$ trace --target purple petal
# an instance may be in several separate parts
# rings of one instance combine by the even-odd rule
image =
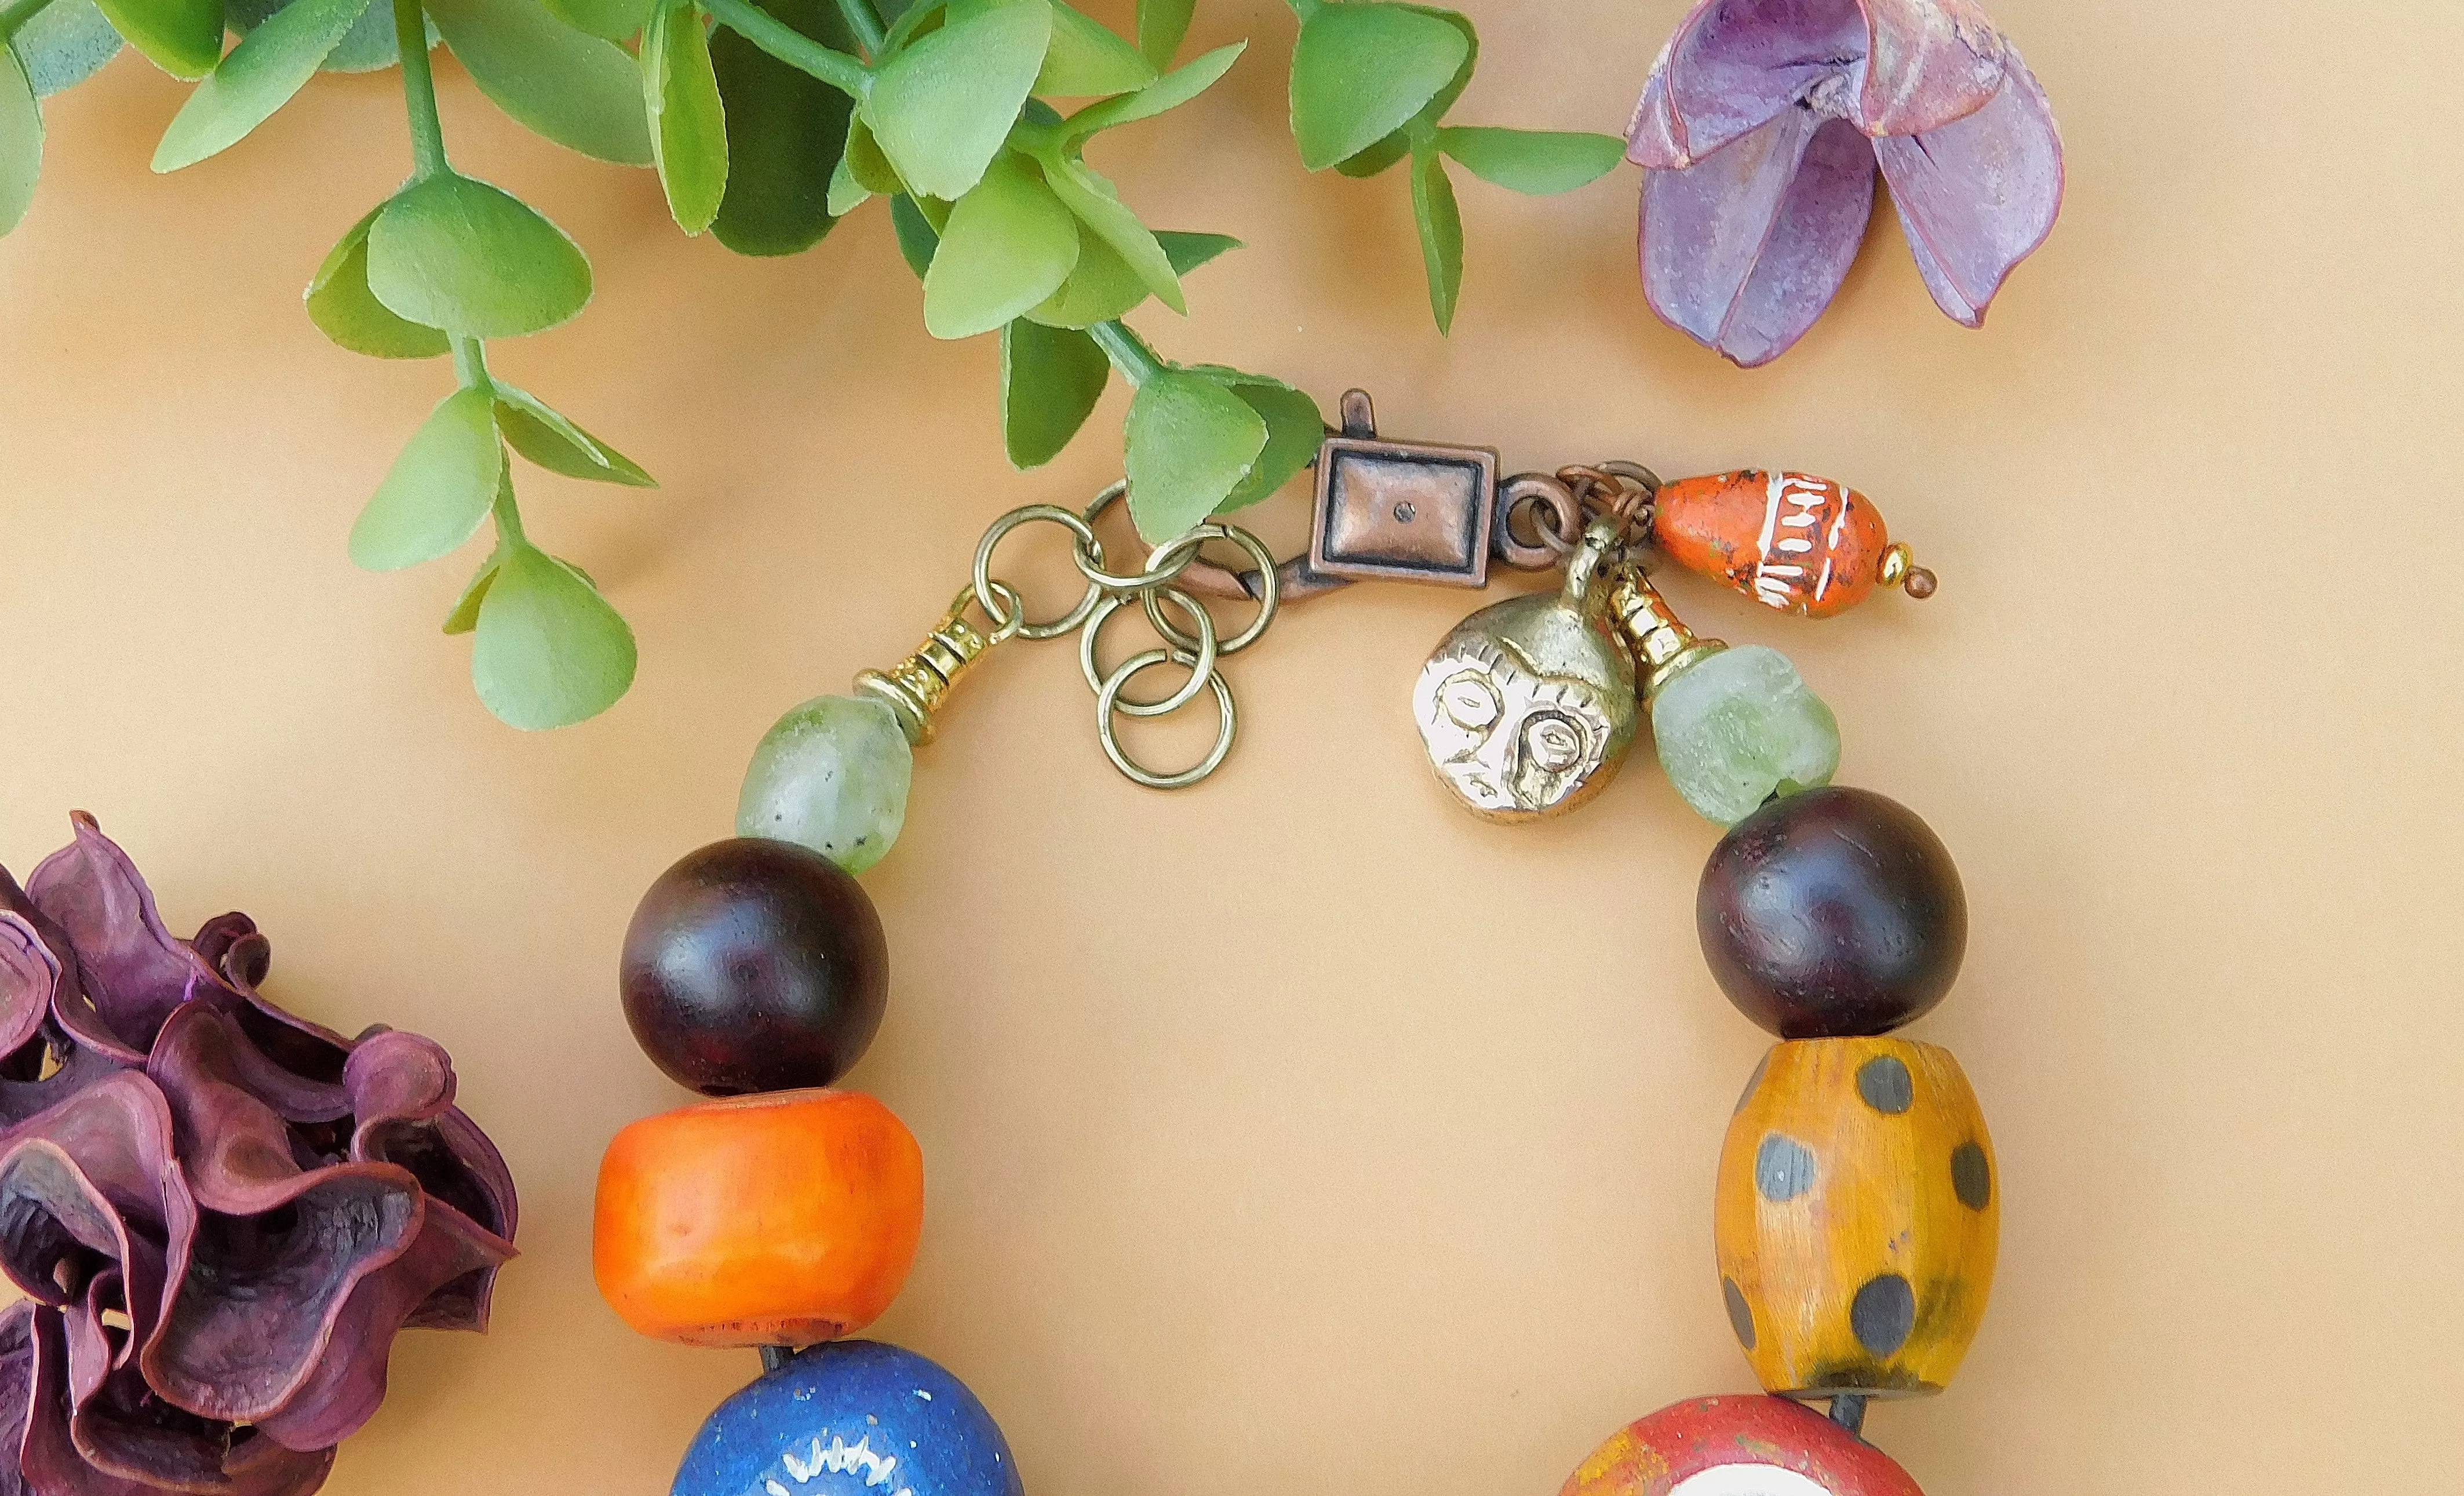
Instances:
[[[1862,0],[1870,29],[1869,62],[1858,91],[1857,121],[1870,136],[1904,136],[1936,129],[1983,108],[2002,84],[2008,44],[1974,0]]]
[[[1906,236],[1927,288],[1944,312],[1968,326],[1977,326],[2011,269],[2043,243],[2056,222],[2063,193],[2064,166],[2059,136],[2044,94],[2013,48],[2004,86],[1988,106],[1957,121],[1920,135],[1878,141],[1875,147]]]
[[[197,949],[246,1001],[233,1014],[257,1048],[286,1070],[324,1086],[339,1086],[352,1043],[327,1027],[295,1016],[257,992],[270,970],[270,944],[245,914],[235,913],[218,916],[200,931]]]
[[[122,1071],[104,1078],[13,1131],[0,1158],[0,1269],[30,1297],[59,1308],[78,1307],[96,1275],[115,1269],[124,1287],[119,1306],[131,1321],[130,1337],[140,1344],[158,1331],[177,1282],[187,1273],[196,1226],[196,1210],[173,1156],[169,1111],[159,1091],[140,1073]]]
[[[11,1129],[57,1106],[113,1073],[137,1067],[131,1063],[104,1051],[75,1043],[63,1029],[50,1028],[7,1061],[9,1068],[24,1073],[38,1073],[45,1059],[59,1055],[59,1066],[50,1076],[29,1081],[0,1075],[0,1128]]]
[[[171,1011],[197,992],[226,990],[219,977],[165,927],[149,889],[124,853],[101,832],[91,815],[74,813],[75,841],[38,866],[26,891],[35,906],[60,926],[77,955],[86,992],[110,1033],[127,1045],[143,1052]]]
[[[0,912],[0,1054],[13,1054],[36,1035],[47,1019],[61,972],[59,961],[30,922],[15,912]]]
[[[1769,122],[1830,77],[1850,77],[1865,59],[1869,33],[1857,0],[1705,0],[1687,15],[1655,62],[1628,129],[1628,159],[1650,169],[1683,169]]]
[[[1871,145],[1849,124],[1793,107],[1773,122],[1683,171],[1645,171],[1639,233],[1642,275],[1649,303],[1661,318],[1744,367],[1771,361],[1798,340],[1833,298],[1856,255],[1871,208],[1874,166]]]
[[[284,1138],[280,1123],[327,1123],[348,1118],[353,1107],[344,1087],[310,1081],[274,1063],[249,1037],[238,1010],[193,1004],[173,1015],[159,1035],[146,1067],[172,1103],[176,1120],[197,1087],[227,1087],[267,1109],[273,1119],[268,1133]],[[193,1163],[197,1144],[184,1129],[180,1135],[183,1155]],[[291,1151],[286,1140],[276,1152],[287,1157]]]
[[[66,1375],[65,1332],[57,1312],[29,1308],[0,1322],[0,1388],[23,1387],[22,1397],[11,1398],[22,1420],[17,1466],[25,1490],[44,1496],[157,1496],[165,1490],[204,1496],[307,1496],[320,1485],[331,1468],[331,1449],[303,1453],[284,1449],[252,1431],[195,1418],[155,1397],[132,1373],[116,1373],[91,1397],[73,1405]]]
[[[279,1407],[255,1420],[265,1434],[287,1446],[303,1450],[328,1446],[355,1431],[373,1415],[385,1396],[390,1341],[440,1289],[490,1274],[515,1253],[511,1243],[476,1226],[450,1206],[429,1200],[410,1249],[356,1287],[332,1329],[333,1352],[317,1357],[307,1380]]]
[[[231,911],[208,920],[189,943],[199,957],[244,991],[261,985],[270,972],[271,945],[247,913]]]

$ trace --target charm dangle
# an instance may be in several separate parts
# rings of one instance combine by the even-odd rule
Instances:
[[[1924,599],[1936,590],[1934,573],[1914,565],[1907,546],[1890,542],[1881,515],[1864,495],[1834,480],[1774,470],[1746,470],[1669,483],[1657,495],[1651,532],[1653,542],[1673,561],[1779,611],[1815,619],[1846,611],[1880,586],[1901,585],[1912,598]]]
[[[1558,815],[1591,799],[1614,778],[1634,737],[1639,717],[1635,657],[1610,619],[1599,569],[1618,544],[1617,527],[1605,520],[1592,526],[1571,560],[1561,591],[1517,598],[1479,610],[1456,626],[1423,667],[1413,693],[1413,710],[1427,754],[1440,779],[1474,813],[1494,822],[1516,823]]]

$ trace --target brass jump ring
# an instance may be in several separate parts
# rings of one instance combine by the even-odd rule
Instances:
[[[1151,619],[1160,613],[1158,595],[1167,598],[1194,618],[1199,631],[1189,649],[1174,648],[1171,658],[1191,664],[1191,675],[1184,685],[1168,696],[1148,702],[1119,695],[1116,708],[1123,714],[1138,717],[1161,716],[1177,711],[1194,699],[1215,669],[1220,650],[1214,620],[1199,602],[1177,587],[1139,594],[1149,606]],[[1099,635],[1111,617],[1130,601],[1126,595],[1110,594],[1100,603],[1081,633],[1079,654],[1082,671],[1090,690],[1102,695],[1106,678],[1099,672],[1096,657]]]
[[[1217,741],[1207,755],[1193,766],[1174,774],[1159,774],[1133,761],[1120,744],[1114,723],[1124,685],[1140,671],[1167,662],[1191,664],[1184,651],[1157,648],[1145,650],[1123,662],[1105,681],[1097,698],[1097,722],[1099,740],[1108,758],[1124,776],[1146,787],[1166,790],[1183,788],[1206,779],[1225,760],[1237,732],[1237,713],[1233,693],[1218,669],[1194,678],[1203,679],[1216,694],[1221,724]]]
[[[1098,567],[1102,561],[1102,547],[1089,523],[1077,513],[1058,505],[1037,504],[1012,510],[996,520],[979,541],[974,560],[972,586],[977,602],[989,618],[1014,617],[1017,621],[1016,635],[1033,640],[1051,640],[1081,627],[1100,600],[1104,590],[1090,582],[1087,591],[1067,612],[1043,624],[1024,622],[1023,605],[1006,615],[998,611],[999,597],[996,586],[1006,588],[1013,603],[1017,603],[1019,594],[1006,583],[997,583],[989,569],[997,546],[1013,531],[1032,521],[1056,523],[1072,534],[1082,571],[1087,568],[1083,558],[1090,549]]]
[[[1251,622],[1231,638],[1221,643],[1220,653],[1230,656],[1250,646],[1263,636],[1279,611],[1283,585],[1271,552],[1259,538],[1240,527],[1214,520],[1199,527],[1171,545],[1193,542],[1192,562],[1198,559],[1196,547],[1210,539],[1225,539],[1243,549],[1258,565],[1254,574],[1258,579],[1257,611]],[[1141,598],[1148,620],[1158,635],[1181,650],[1197,649],[1199,641],[1181,632],[1163,616],[1156,591],[1149,590]]]
[[[1195,556],[1195,543],[1184,550],[1175,550],[1190,538],[1186,536],[1150,553],[1144,571],[1125,577],[1107,573],[1100,544],[1090,551],[1083,543],[1076,559],[1080,570],[1091,584],[1114,593],[1137,593],[1175,583]],[[1087,505],[1082,517],[1091,536],[1091,525],[1114,503],[1126,495],[1129,484],[1125,478],[1107,486]]]

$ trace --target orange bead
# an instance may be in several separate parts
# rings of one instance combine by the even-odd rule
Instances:
[[[1654,501],[1653,539],[1682,566],[1717,580],[1778,610],[1820,618],[1848,609],[1868,595],[1879,582],[1889,542],[1883,520],[1865,495],[1828,479],[1779,471],[1748,470],[1666,483]]]
[[[923,1160],[913,1135],[883,1103],[861,1092],[803,1089],[718,1099],[638,1120],[618,1133],[602,1160],[595,1208],[592,1265],[602,1295],[630,1326],[648,1335],[703,1346],[810,1345],[858,1331],[884,1311],[903,1285],[920,1237]]]

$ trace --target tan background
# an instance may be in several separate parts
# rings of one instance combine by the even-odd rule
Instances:
[[[2072,190],[2060,228],[1974,335],[1931,309],[1893,224],[1880,225],[1834,311],[1781,364],[1743,375],[1652,320],[1633,276],[1631,170],[1569,198],[1528,201],[1465,181],[1470,271],[1453,340],[1430,330],[1402,184],[1304,175],[1281,120],[1290,17],[1267,0],[1208,0],[1193,41],[1257,38],[1228,85],[1170,121],[1108,137],[1100,160],[1153,220],[1250,241],[1193,282],[1193,318],[1139,317],[1166,352],[1278,371],[1319,394],[1371,385],[1390,433],[1494,443],[1515,468],[1627,454],[1672,473],[1779,460],[1858,482],[1946,578],[1940,597],[1803,627],[1697,584],[1678,596],[1710,630],[1790,649],[1844,724],[1844,776],[1918,807],[1961,859],[1975,932],[1962,984],[1915,1032],[1960,1053],[1991,1113],[2008,1188],[1993,1311],[1947,1396],[1877,1410],[1869,1430],[1934,1493],[2427,1490],[2448,1485],[2459,1259],[2457,642],[2458,160],[2447,128],[2464,18],[2453,5],[1998,0],[2065,127]],[[52,151],[32,220],[0,247],[0,858],[24,872],[89,806],[141,861],[177,923],[243,906],[274,935],[277,997],[346,1030],[379,1019],[438,1036],[523,1186],[524,1226],[490,1338],[406,1335],[386,1408],[342,1453],[334,1492],[662,1491],[686,1438],[753,1360],[633,1338],[589,1284],[587,1212],[597,1152],[625,1120],[684,1100],[634,1052],[613,1001],[615,945],[640,889],[676,855],[726,831],[745,752],[779,711],[907,648],[951,594],[982,524],[1015,503],[1081,495],[1115,471],[1118,402],[1047,474],[1015,475],[998,448],[993,343],[932,344],[877,209],[800,260],[750,263],[672,231],[650,178],[566,155],[508,126],[447,66],[445,114],[458,160],[541,203],[594,255],[598,301],[571,327],[496,349],[500,367],[640,457],[668,486],[647,496],[522,473],[532,531],[608,583],[645,643],[639,685],[606,718],[542,738],[494,723],[468,690],[466,644],[434,633],[472,560],[371,579],[343,560],[348,519],[449,375],[335,351],[297,309],[323,250],[407,170],[391,79],[324,79],[239,150],[168,181],[143,167],[181,90],[128,57],[52,107]],[[1761,1044],[1700,967],[1689,899],[1713,832],[1640,771],[1574,821],[1518,832],[1470,822],[1426,782],[1403,707],[1411,671],[1468,599],[1389,587],[1299,608],[1231,673],[1248,710],[1232,766],[1196,795],[1137,792],[1102,763],[1067,650],[1019,649],[981,675],[921,768],[905,842],[869,880],[896,953],[891,1017],[855,1077],[906,1117],[931,1160],[928,1235],[909,1288],[878,1331],[948,1363],[988,1400],[1043,1496],[1309,1488],[1394,1496],[1543,1496],[1612,1427],[1684,1395],[1747,1387],[1708,1263],[1708,1185],[1724,1121]],[[1470,0],[1487,47],[1463,121],[1617,129],[1680,0]],[[1280,541],[1300,531],[1297,493],[1262,521]]]

